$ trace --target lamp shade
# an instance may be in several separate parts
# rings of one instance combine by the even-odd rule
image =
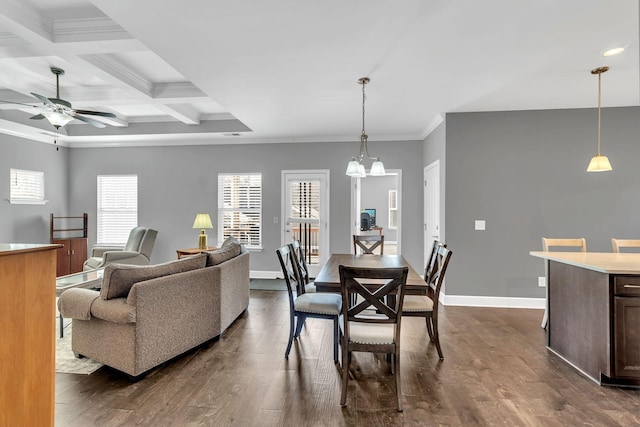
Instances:
[[[363,164],[359,164],[358,170],[359,172],[357,176],[357,177],[364,178],[366,177],[366,172],[365,168]]]
[[[378,158],[372,165],[370,172],[371,177],[372,176],[385,176],[386,174],[383,163]]]
[[[45,111],[41,113],[53,126],[62,127],[74,119],[72,116],[55,111]]]
[[[196,216],[194,223],[192,228],[197,229],[212,229],[213,227],[209,214],[203,213],[198,213]]]
[[[347,168],[346,173],[347,176],[358,177],[359,175],[359,163],[355,160],[351,160],[348,164]]]
[[[586,171],[591,172],[596,172],[611,171],[612,167],[607,156],[601,155],[595,155],[591,160]]]

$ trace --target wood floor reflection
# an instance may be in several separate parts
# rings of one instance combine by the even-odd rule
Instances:
[[[354,380],[349,381],[347,408],[340,408],[340,374],[332,359],[331,321],[309,319],[287,362],[284,357],[289,328],[286,291],[252,290],[249,310],[219,339],[186,354],[154,370],[140,382],[132,384],[119,372],[104,367],[92,375],[56,374],[56,426],[221,426],[307,426],[473,425],[544,426],[567,425],[627,426],[640,425],[640,390],[601,387],[584,377],[545,349],[545,332],[539,327],[542,310],[445,307],[441,310],[441,338],[445,360],[440,363],[434,346],[429,344],[423,318],[403,318],[402,363],[404,413],[396,413],[392,374],[384,358],[366,353],[356,353],[352,365]]]

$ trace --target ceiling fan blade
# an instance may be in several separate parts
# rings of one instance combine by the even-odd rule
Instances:
[[[41,95],[31,92],[31,94],[37,98],[46,105],[52,108],[57,108],[57,106],[47,98]]]
[[[28,104],[12,101],[10,101],[0,100],[0,103],[13,104],[26,106],[34,108],[38,108],[38,106],[33,106],[35,105]]]
[[[116,118],[116,115],[112,113],[96,111],[84,110],[74,110],[76,114],[92,115],[101,116],[105,117]]]
[[[36,114],[38,115],[35,115],[31,117],[30,118],[30,119],[34,119],[38,120],[46,118],[41,114]]]
[[[92,119],[78,115],[74,115],[75,120],[76,119],[84,122],[98,128],[104,128],[107,126],[106,125],[102,123]]]

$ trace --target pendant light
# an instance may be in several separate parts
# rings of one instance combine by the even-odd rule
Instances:
[[[601,139],[601,77],[603,73],[609,70],[609,67],[605,66],[591,70],[591,74],[598,74],[598,117],[597,150],[597,155],[592,158],[587,169],[588,172],[596,172],[611,171],[612,167],[607,156],[602,155],[600,151]]]
[[[358,177],[362,178],[366,177],[366,173],[363,161],[365,158],[374,160],[370,172],[370,176],[383,176],[386,174],[383,163],[379,158],[370,156],[369,154],[367,145],[368,137],[365,130],[365,102],[366,98],[365,91],[365,85],[369,83],[370,79],[367,77],[363,77],[358,80],[358,83],[362,85],[362,130],[360,138],[360,152],[358,156],[353,158],[348,164],[346,172],[346,175],[353,177]]]

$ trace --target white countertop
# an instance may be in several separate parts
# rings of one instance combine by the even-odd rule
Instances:
[[[557,252],[531,251],[530,255],[537,257],[604,273],[611,274],[640,274],[640,253],[610,253],[588,252]]]

